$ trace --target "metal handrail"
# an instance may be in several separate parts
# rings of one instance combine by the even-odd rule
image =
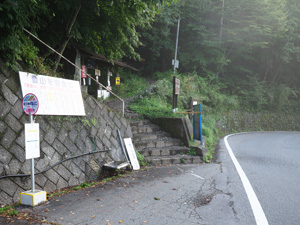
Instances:
[[[85,74],[90,78],[96,82],[98,84],[108,91],[121,101],[122,101],[123,106],[122,113],[123,117],[125,114],[125,104],[124,100],[117,95],[102,84],[94,78],[91,75],[84,71],[75,64],[61,54],[44,42],[37,37],[26,29],[24,27],[23,30],[36,39],[47,47],[54,52],[64,59],[69,63],[74,66],[74,67],[78,69]]]

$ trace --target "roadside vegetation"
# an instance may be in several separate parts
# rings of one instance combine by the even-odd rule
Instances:
[[[300,110],[299,92],[300,80],[300,1],[292,0],[225,0],[220,1],[202,0],[133,0],[129,1],[117,0],[58,1],[34,0],[5,0],[0,5],[0,33],[0,52],[6,66],[18,71],[21,63],[23,70],[33,71],[37,73],[73,79],[73,74],[65,74],[64,61],[45,46],[33,38],[27,31],[29,31],[62,54],[73,46],[79,46],[100,54],[111,60],[122,60],[139,69],[140,75],[120,71],[121,85],[112,87],[117,94],[123,97],[138,96],[131,105],[131,109],[150,117],[181,116],[171,112],[172,92],[172,67],[178,19],[181,18],[178,46],[178,58],[180,62],[177,75],[181,82],[181,87],[178,103],[180,112],[187,108],[190,96],[202,103],[203,121],[203,133],[206,137],[206,146],[211,150],[206,160],[210,160],[217,139],[224,134],[214,126],[224,112],[231,111],[258,112],[288,114],[299,114]],[[147,81],[155,81],[149,87]]]
[[[220,137],[226,134],[216,127],[216,124],[224,114],[230,111],[257,112],[264,112],[265,114],[284,111],[292,113],[298,103],[293,97],[297,94],[291,89],[282,85],[267,87],[265,83],[260,83],[254,78],[243,84],[245,85],[238,87],[243,90],[237,95],[229,94],[226,89],[225,85],[212,76],[201,77],[196,72],[187,74],[175,74],[181,81],[180,94],[178,100],[178,112],[184,112],[189,106],[189,101],[190,97],[197,100],[202,106],[203,137],[205,137],[205,144],[208,152],[204,159],[207,163],[212,160],[216,144]],[[122,73],[123,81],[117,90],[118,94],[123,97],[136,96],[135,100],[131,103],[130,108],[138,113],[142,114],[149,118],[164,117],[178,117],[187,116],[184,114],[177,114],[172,112],[172,81],[173,71],[155,73],[152,77],[153,81],[151,85],[147,86],[147,80],[140,76],[126,73]],[[236,132],[243,131],[248,130],[236,130]],[[261,126],[258,130],[264,130]],[[255,85],[256,89],[252,90]]]

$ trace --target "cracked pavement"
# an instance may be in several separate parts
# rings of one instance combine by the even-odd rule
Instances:
[[[224,154],[224,149],[220,148],[219,152],[218,163],[185,165],[185,164],[156,167],[151,167],[146,170],[140,171],[134,171],[126,176],[95,187],[83,189],[60,196],[54,197],[44,204],[32,208],[21,206],[16,210],[20,211],[24,210],[38,219],[57,224],[87,224],[91,225],[96,224],[102,224],[106,225],[115,224],[137,225],[141,224],[154,225],[180,225],[184,224],[191,225],[197,224],[206,225],[215,225],[254,224],[253,216],[245,193],[241,185],[240,180],[226,154]]]

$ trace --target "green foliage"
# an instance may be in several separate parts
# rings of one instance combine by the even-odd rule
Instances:
[[[181,82],[181,86],[179,98],[179,111],[181,111],[188,106],[188,101],[191,96],[202,104],[203,126],[203,134],[206,138],[206,146],[209,151],[205,158],[209,162],[213,155],[215,145],[220,136],[219,131],[214,127],[219,118],[219,114],[223,111],[230,109],[238,109],[240,104],[237,97],[222,94],[223,85],[215,81],[214,77],[208,77],[204,78],[199,76],[195,73],[191,74],[177,74]],[[158,117],[179,117],[183,115],[172,113],[172,108],[171,104],[172,96],[172,72],[167,72],[165,73],[156,73],[155,76],[160,79],[151,86],[138,98],[130,106],[130,108],[151,118]]]
[[[265,81],[261,81],[257,76],[248,77],[243,83],[241,81],[241,88],[237,90],[239,97],[240,95],[242,108],[251,111],[277,111],[286,112],[297,111],[297,107],[299,110],[299,92],[294,90],[286,85],[284,84],[276,84],[270,85]]]
[[[171,112],[172,108],[171,104],[168,103],[163,100],[158,96],[145,96],[147,97],[142,97],[137,99],[132,104],[131,102],[130,109],[131,109],[141,114],[143,114],[151,118],[159,117],[174,116]]]
[[[168,71],[172,66],[170,62],[174,56],[174,49],[176,37],[177,19],[180,15],[181,19],[178,48],[178,58],[180,62],[179,72],[192,73],[196,71],[198,75],[208,78],[206,84],[217,83],[218,90],[209,90],[203,94],[206,104],[216,103],[213,108],[223,103],[236,109],[238,101],[244,106],[250,101],[254,110],[261,110],[279,108],[287,108],[287,102],[290,106],[296,103],[297,107],[293,106],[293,110],[299,110],[299,104],[295,101],[300,82],[300,37],[299,33],[300,27],[299,13],[300,3],[295,0],[270,0],[266,1],[226,0],[224,10],[222,10],[222,1],[207,1],[188,0],[175,2],[170,7],[163,7],[159,15],[155,20],[151,29],[143,32],[142,39],[146,45],[139,49],[144,60],[143,65],[145,72],[152,74],[156,71]],[[211,93],[220,92],[228,94],[233,97],[223,96],[217,96]],[[253,81],[248,77],[256,77],[258,82]],[[161,79],[161,75],[156,73],[154,77]],[[186,98],[179,99],[185,105]],[[242,97],[244,100],[238,100],[237,96]],[[198,88],[192,87],[190,92]],[[189,84],[181,79],[187,86]],[[253,86],[247,85],[249,81]],[[271,102],[270,106],[265,105]],[[223,86],[218,85],[223,82]]]
[[[84,125],[90,127],[91,127],[90,121],[85,117],[86,118],[84,118],[81,120]]]
[[[0,5],[0,50],[2,58],[6,60],[6,65],[11,67],[17,71],[17,61],[24,59],[28,65],[32,66],[36,66],[39,64],[37,55],[38,49],[28,37],[23,31],[22,28],[26,27],[30,27],[34,30],[39,28],[44,25],[40,20],[40,15],[45,15],[47,10],[43,1],[21,0],[12,1],[8,0],[4,0]]]
[[[14,210],[10,210],[8,213],[8,215],[13,216],[14,216],[18,215],[18,211]]]
[[[136,152],[137,158],[140,165],[141,166],[148,166],[149,164],[149,162],[145,160],[144,156],[137,151]]]
[[[95,126],[97,125],[97,119],[96,118],[92,118],[91,121],[94,127]]]
[[[210,152],[206,154],[203,158],[204,161],[208,163],[210,163],[212,161],[213,157],[213,153]]]
[[[0,49],[2,57],[7,61],[7,65],[16,68],[16,62],[24,59],[29,66],[39,64],[38,59],[38,54],[42,54],[47,58],[53,59],[52,54],[46,47],[39,44],[34,44],[28,40],[28,34],[23,31],[23,27],[35,34],[45,42],[62,53],[68,44],[79,44],[80,46],[92,49],[98,53],[105,55],[109,60],[114,59],[119,59],[125,56],[139,60],[139,56],[134,49],[141,44],[137,30],[138,28],[149,26],[160,7],[165,1],[168,5],[173,0],[132,0],[128,1],[120,0],[89,0],[85,1],[79,0],[75,1],[71,0],[60,1],[32,0],[14,0],[16,1],[5,0],[0,5],[0,30],[1,34],[0,41]]]
[[[11,205],[9,206],[8,206],[0,208],[0,213],[4,213],[12,209],[14,209],[14,207],[15,206]]]
[[[82,188],[84,188],[88,187],[88,184],[84,182],[85,183],[80,184],[81,189]]]
[[[114,90],[117,95],[123,97],[121,98],[126,98],[135,96],[143,93],[146,89],[148,83],[147,83],[146,79],[140,76],[134,75],[131,73],[123,71],[121,71],[120,74],[120,81],[121,79],[120,85],[116,85]]]
[[[19,203],[18,203],[4,207],[0,208],[0,215],[2,214],[4,216],[16,216],[18,215],[18,211],[15,210],[16,207],[19,206]]]
[[[152,118],[151,113],[158,114],[163,114],[164,116],[164,112],[166,112],[170,109],[166,106],[165,102],[160,99],[156,97],[144,97],[136,101],[130,105],[130,108],[135,111],[139,113],[148,115]]]
[[[187,152],[187,156],[188,155],[194,156],[197,155],[196,151],[192,148],[188,150],[190,151]]]

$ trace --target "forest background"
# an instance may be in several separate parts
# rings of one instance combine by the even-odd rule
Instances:
[[[281,114],[299,114],[300,104],[299,100],[300,74],[300,1],[295,0],[140,0],[30,0],[5,0],[0,5],[0,52],[8,67],[18,71],[18,63],[34,69],[37,73],[64,77],[62,70],[62,60],[47,48],[32,38],[24,31],[24,27],[62,54],[73,45],[78,45],[103,55],[110,60],[125,60],[141,70],[138,75],[121,72],[122,84],[114,90],[123,97],[139,94],[139,98],[132,104],[131,108],[149,116],[169,116],[171,109],[173,67],[171,63],[174,57],[178,17],[181,17],[177,57],[180,62],[177,75],[181,80],[181,90],[179,100],[179,108],[187,108],[189,96],[199,99],[203,106],[203,110],[209,120],[203,126],[208,137],[220,112],[231,110],[240,110],[254,112],[277,112]],[[145,78],[156,82],[151,87],[147,87]]]

